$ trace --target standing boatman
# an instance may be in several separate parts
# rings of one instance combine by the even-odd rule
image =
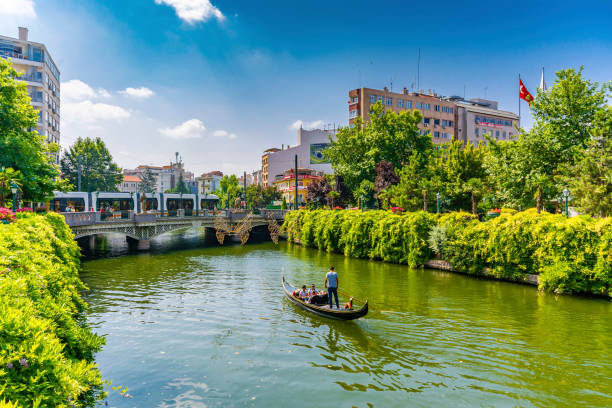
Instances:
[[[334,267],[330,265],[330,271],[326,274],[325,283],[325,287],[327,288],[328,292],[329,306],[331,310],[333,308],[332,299],[332,294],[335,295],[335,301],[337,309],[339,309],[339,305],[337,289],[338,289],[338,274],[334,271]]]

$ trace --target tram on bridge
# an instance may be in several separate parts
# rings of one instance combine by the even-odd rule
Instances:
[[[211,210],[216,208],[219,200],[218,196],[213,194],[200,195],[196,194],[156,193],[96,192],[54,192],[54,198],[50,200],[49,207],[51,211],[62,212],[82,212],[91,211],[112,212],[135,211],[139,213],[144,212],[152,212],[170,216],[176,215],[181,208],[186,216],[190,216],[204,210]]]

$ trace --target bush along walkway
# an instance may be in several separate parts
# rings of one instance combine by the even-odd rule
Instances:
[[[395,214],[386,211],[322,210],[301,210],[287,213],[283,227],[290,241],[332,252],[336,252],[351,256],[407,265],[413,267],[425,265],[434,257],[448,261],[442,269],[449,269],[471,274],[533,283],[537,280],[539,289],[559,293],[579,293],[612,296],[612,218],[595,219],[586,215],[572,218],[529,210],[521,212],[503,209],[499,217],[482,222],[466,212],[454,212],[441,215],[422,212]]]
[[[68,226],[60,215],[54,214],[40,215],[24,214],[18,216],[17,222],[0,225],[0,406],[31,407],[85,407],[92,406],[103,397],[103,380],[93,360],[95,352],[99,351],[104,342],[103,338],[94,334],[86,325],[84,313],[86,306],[79,293],[86,289],[79,277],[79,249]]]

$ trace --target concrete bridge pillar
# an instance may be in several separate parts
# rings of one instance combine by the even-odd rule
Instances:
[[[137,245],[137,249],[140,251],[149,250],[150,248],[150,240],[140,239],[142,240],[138,240]]]
[[[90,235],[88,241],[88,249],[93,252],[95,248],[95,235]]]

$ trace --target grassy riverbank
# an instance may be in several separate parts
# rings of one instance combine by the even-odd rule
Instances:
[[[612,296],[612,222],[610,218],[599,219],[583,216],[568,219],[563,216],[545,213],[537,214],[534,209],[518,213],[511,210],[503,211],[500,217],[482,223],[468,213],[458,212],[441,215],[422,212],[395,214],[386,211],[314,210],[301,210],[288,213],[283,226],[290,241],[332,252],[338,252],[346,255],[414,266],[422,265],[434,256],[427,242],[430,232],[434,226],[443,227],[446,236],[441,243],[441,256],[452,264],[455,269],[474,274],[482,274],[484,267],[489,268],[489,274],[500,278],[519,279],[528,274],[539,274],[540,289],[568,293],[585,293]]]
[[[83,311],[87,308],[79,293],[86,288],[79,278],[79,249],[61,215],[51,214],[43,215],[21,215],[16,223],[0,225],[0,401],[5,400],[23,407],[81,407],[92,406],[102,393],[102,378],[93,360],[93,354],[101,349],[104,339],[96,335],[87,327]]]

